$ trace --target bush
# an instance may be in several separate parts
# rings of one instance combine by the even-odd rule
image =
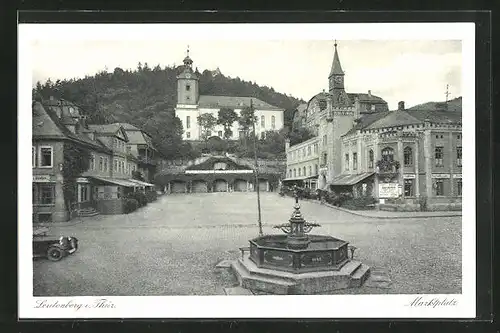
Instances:
[[[156,191],[147,191],[145,195],[148,203],[152,202],[157,200],[157,195]]]
[[[376,203],[376,199],[372,197],[357,197],[359,198],[354,198],[348,199],[343,202],[341,206],[347,209],[356,210],[362,210],[373,209],[373,205]]]
[[[123,200],[124,208],[124,213],[128,214],[138,209],[139,205],[138,201],[134,199],[129,198],[125,198],[121,200]]]
[[[145,206],[148,202],[146,195],[142,192],[138,191],[134,192],[132,192],[128,194],[127,198],[134,199],[138,202],[139,207],[141,207]]]

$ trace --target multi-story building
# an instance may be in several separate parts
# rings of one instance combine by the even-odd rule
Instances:
[[[306,127],[316,136],[311,140],[291,146],[286,143],[287,163],[287,177],[283,184],[301,183],[301,185],[314,187],[311,180],[304,181],[310,176],[303,174],[305,166],[308,171],[308,165],[320,165],[317,174],[317,188],[341,192],[349,191],[356,195],[371,195],[382,200],[381,208],[415,209],[425,201],[429,209],[453,209],[461,206],[461,144],[461,111],[444,111],[446,103],[433,110],[405,109],[401,102],[397,111],[389,111],[386,102],[381,98],[371,94],[354,94],[346,93],[344,87],[344,73],[342,69],[335,44],[334,58],[329,76],[329,92],[321,92],[310,99],[306,106],[299,106],[294,115],[294,126]],[[313,144],[318,146],[318,155],[304,155],[304,147]],[[390,170],[399,163],[401,167],[397,173]]]
[[[92,214],[98,212],[106,214],[121,213],[122,203],[121,198],[129,191],[147,187],[151,188],[153,185],[133,180],[131,174],[133,170],[137,168],[137,162],[127,156],[126,149],[127,137],[122,127],[115,127],[115,133],[108,127],[87,125],[85,117],[81,115],[79,108],[74,104],[64,100],[51,99],[47,101],[33,103],[32,115],[33,119],[32,127],[33,207],[33,215],[34,221],[43,222],[51,221],[55,222],[66,221],[77,215]],[[66,202],[64,195],[65,184],[62,170],[65,166],[65,151],[74,146],[86,149],[90,154],[89,168],[76,179],[75,189],[76,197],[74,202]]]
[[[228,108],[232,109],[239,115],[242,109],[251,105],[254,107],[255,115],[258,120],[256,123],[256,132],[259,137],[264,137],[266,131],[274,130],[278,131],[284,127],[284,109],[273,106],[257,98],[251,97],[218,96],[202,95],[199,94],[199,78],[192,68],[193,62],[188,54],[183,61],[184,65],[184,70],[177,78],[177,104],[175,110],[176,116],[181,120],[184,131],[183,135],[183,139],[192,141],[201,140],[202,136],[202,129],[199,125],[197,119],[199,115],[210,113],[217,119],[220,108]],[[237,120],[231,128],[233,134],[230,140],[236,140],[242,135]],[[222,125],[217,125],[208,136],[213,136],[223,138],[224,130]]]
[[[315,137],[291,147],[289,141],[286,142],[287,159],[288,163],[287,164],[286,179],[291,179],[295,180],[295,183],[303,183],[307,188],[316,189],[317,187],[317,181],[319,173],[319,147],[318,138]]]
[[[422,204],[433,210],[449,210],[461,208],[462,185],[462,116],[460,112],[446,110],[446,103],[441,104],[437,110],[405,109],[404,102],[400,102],[397,111],[384,112],[362,119],[358,124],[342,137],[342,173],[335,177],[329,184],[334,191],[351,191],[355,196],[370,195],[379,199],[384,208],[418,210]]]
[[[146,181],[152,182],[158,166],[161,166],[163,157],[153,144],[151,135],[133,125],[125,123],[116,123],[112,125],[120,126],[124,129],[128,139],[126,146],[127,153],[136,159],[138,170]]]

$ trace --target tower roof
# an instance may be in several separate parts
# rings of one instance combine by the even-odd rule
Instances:
[[[334,52],[334,56],[332,64],[331,71],[329,76],[336,75],[344,75],[344,73],[341,66],[337,50],[337,45],[336,41],[334,45],[335,49]]]

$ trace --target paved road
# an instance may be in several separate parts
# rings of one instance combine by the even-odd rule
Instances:
[[[52,233],[73,235],[79,238],[81,246],[77,253],[56,263],[43,260],[34,260],[34,294],[58,296],[111,295],[207,295],[222,294],[222,288],[236,284],[232,274],[226,270],[213,268],[220,260],[236,258],[239,254],[238,247],[248,245],[248,239],[258,235],[255,193],[211,193],[201,194],[164,196],[155,202],[129,215],[101,216],[70,226],[52,228]],[[371,266],[386,270],[393,281],[392,289],[378,290],[371,288],[363,288],[356,291],[363,293],[452,293],[461,291],[461,218],[381,220],[365,218],[336,210],[311,202],[301,202],[301,210],[306,220],[321,223],[322,227],[314,229],[314,233],[331,235],[347,240],[359,248],[356,257]],[[277,233],[270,225],[286,222],[293,210],[293,199],[280,197],[274,193],[262,193],[262,217],[264,224],[264,233]]]

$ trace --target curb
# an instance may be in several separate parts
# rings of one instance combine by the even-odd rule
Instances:
[[[374,219],[408,219],[425,218],[448,217],[453,217],[462,216],[461,213],[452,214],[454,213],[439,215],[421,215],[409,216],[405,215],[391,216],[374,216],[366,214],[360,213],[350,210],[332,205],[327,203],[321,204],[315,200],[305,199],[301,200],[322,205],[344,212],[357,216]]]

